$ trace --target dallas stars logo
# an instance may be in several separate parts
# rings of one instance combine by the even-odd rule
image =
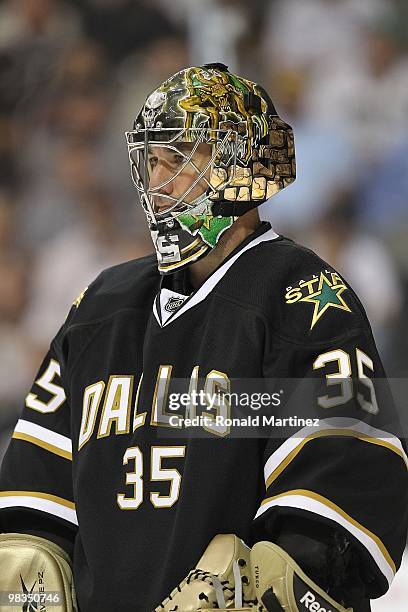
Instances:
[[[349,312],[352,312],[342,296],[347,287],[341,278],[337,273],[326,270],[320,272],[319,276],[315,275],[309,280],[300,280],[297,287],[287,287],[285,298],[287,304],[299,302],[307,302],[313,304],[314,307],[310,329],[312,330],[315,325],[326,312],[331,308],[335,308]]]
[[[200,215],[185,214],[178,216],[178,220],[183,228],[190,232],[194,237],[197,233],[207,245],[215,247],[221,234],[232,225],[234,218],[232,217],[214,217],[204,214]]]

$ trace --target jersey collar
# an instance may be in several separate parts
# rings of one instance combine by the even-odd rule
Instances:
[[[225,275],[238,258],[244,253],[262,242],[272,241],[279,237],[269,223],[263,223],[260,227],[237,247],[226,259],[205,281],[197,291],[188,296],[163,288],[159,292],[153,304],[153,313],[160,327],[166,327],[172,323],[186,312],[201,302],[211,293],[214,288]]]

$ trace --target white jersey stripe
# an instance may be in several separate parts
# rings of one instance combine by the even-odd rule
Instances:
[[[36,443],[36,441],[45,443],[54,448],[64,452],[67,457],[72,459],[72,443],[69,438],[58,433],[20,418],[16,425],[14,432],[16,434],[21,434],[15,437]],[[29,438],[24,438],[23,436],[27,436]]]
[[[329,418],[320,421],[319,425],[315,427],[305,427],[301,429],[293,436],[289,438],[275,451],[271,454],[266,463],[264,469],[264,475],[266,486],[270,485],[272,480],[279,475],[290,461],[294,458],[304,445],[307,442],[323,435],[348,435],[359,438],[364,441],[379,444],[385,447],[399,455],[405,463],[408,469],[408,458],[399,439],[391,434],[381,430],[372,427],[367,424],[356,419],[346,418]]]
[[[370,554],[387,580],[388,584],[391,584],[396,570],[395,566],[388,552],[380,539],[349,516],[334,504],[322,497],[312,492],[298,490],[300,491],[287,492],[265,500],[257,512],[255,519],[271,508],[278,506],[297,508],[305,510],[333,521],[342,526],[360,542]]]
[[[30,492],[22,492],[17,495],[7,495],[8,491],[0,494],[0,508],[19,507],[31,508],[45,512],[63,519],[75,525],[78,525],[77,517],[74,504],[66,501],[66,505],[57,501],[58,497],[45,494],[38,494]]]

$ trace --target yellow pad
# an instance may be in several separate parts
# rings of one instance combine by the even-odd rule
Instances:
[[[77,612],[77,607],[70,562],[68,555],[63,549],[48,540],[27,534],[11,533],[2,533],[0,539],[0,609],[6,609],[10,612],[21,612],[26,602],[32,602],[35,609],[49,609],[55,612]],[[32,609],[28,604],[25,609]]]

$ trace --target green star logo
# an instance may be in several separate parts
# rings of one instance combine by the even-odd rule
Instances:
[[[194,220],[197,223],[201,221],[202,221],[202,227],[209,231],[211,231],[211,221],[213,221],[213,218],[212,218],[207,215],[194,215],[192,214],[191,216]]]
[[[319,282],[317,290],[311,294],[303,297],[298,301],[307,302],[314,304],[314,308],[310,330],[311,330],[329,308],[337,308],[345,311],[352,312],[342,296],[347,287],[344,283],[334,284],[333,285],[324,273],[325,272],[320,272]]]
[[[215,247],[221,234],[231,226],[234,220],[234,217],[213,217],[210,215],[204,215],[182,214],[184,215],[179,215],[178,220],[183,228],[190,232],[193,235],[198,234],[205,243],[211,247]]]

